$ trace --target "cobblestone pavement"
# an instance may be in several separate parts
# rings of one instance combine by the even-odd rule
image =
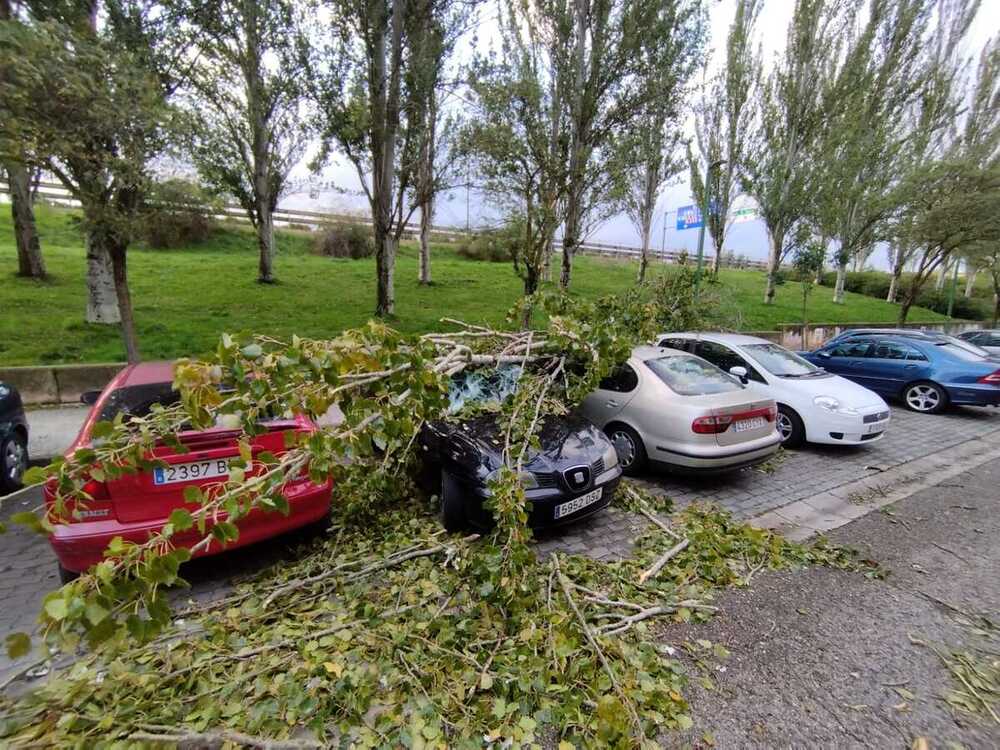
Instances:
[[[893,423],[884,440],[859,448],[810,446],[801,450],[786,452],[770,474],[752,468],[727,475],[698,478],[682,478],[665,474],[644,476],[639,483],[655,492],[668,495],[680,506],[697,500],[717,503],[743,519],[868,476],[881,470],[927,456],[939,450],[994,433],[1000,440],[1000,410],[963,409],[936,416],[920,415],[893,408]],[[43,595],[59,585],[54,556],[45,540],[15,525],[0,537],[0,639],[10,632],[32,630]],[[178,599],[203,601],[220,597],[231,589],[233,578],[260,570],[290,554],[311,532],[304,532],[192,563],[184,572],[192,588],[178,591]],[[587,521],[540,535],[537,548],[540,555],[558,551],[586,554],[599,559],[611,560],[629,556],[633,540],[648,521],[615,507]],[[0,521],[16,512],[40,506],[40,492],[34,492],[0,505]],[[0,683],[11,666],[0,649]]]

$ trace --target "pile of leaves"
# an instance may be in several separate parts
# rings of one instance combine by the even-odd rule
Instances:
[[[176,613],[170,627],[153,641],[124,645],[113,657],[91,654],[17,702],[4,706],[0,734],[10,744],[85,745],[100,740],[224,739],[226,728],[253,737],[292,738],[296,746],[411,747],[474,747],[565,742],[575,746],[634,747],[661,730],[691,726],[684,694],[688,670],[682,661],[654,638],[658,620],[695,621],[713,615],[712,596],[721,586],[744,585],[757,570],[786,568],[815,562],[853,569],[866,568],[843,550],[792,544],[769,532],[738,524],[716,508],[688,507],[665,529],[655,524],[638,540],[634,558],[610,564],[572,555],[530,560],[522,570],[532,607],[505,606],[493,594],[493,571],[500,567],[496,549],[482,540],[445,536],[433,515],[399,507],[387,513],[378,526],[363,526],[343,518],[297,562],[275,567],[223,600]],[[652,579],[638,583],[642,571],[673,542],[673,534],[693,541]]]
[[[139,417],[98,424],[92,444],[43,471],[53,499],[44,516],[21,519],[43,532],[88,507],[87,482],[155,468],[150,450],[161,441],[183,451],[178,431],[220,424],[241,430],[240,453],[219,483],[184,490],[188,507],[175,509],[164,529],[141,544],[114,540],[100,565],[46,597],[40,617],[43,649],[85,653],[75,664],[17,702],[4,706],[0,735],[13,744],[82,745],[109,739],[190,744],[235,744],[298,747],[337,745],[360,747],[521,745],[542,739],[606,747],[639,746],[660,729],[688,725],[682,666],[644,635],[657,620],[709,617],[715,588],[746,582],[758,569],[816,562],[850,567],[859,565],[841,551],[801,547],[734,523],[716,510],[686,510],[672,528],[658,515],[668,504],[630,488],[621,497],[653,524],[631,560],[608,565],[581,558],[535,558],[524,490],[518,479],[546,415],[567,413],[642,342],[695,315],[689,277],[676,278],[591,303],[550,296],[525,301],[510,320],[530,319],[532,309],[545,313],[544,329],[492,329],[451,320],[454,330],[411,338],[375,323],[328,340],[223,337],[213,361],[180,361],[174,371],[180,402]],[[504,461],[490,483],[494,532],[447,539],[415,486],[417,434],[427,420],[447,418],[449,378],[473,368],[518,367],[518,384],[511,398],[494,406]],[[305,475],[335,483],[331,534],[297,563],[274,570],[225,601],[175,614],[167,589],[181,584],[180,564],[206,545],[238,540],[240,519],[255,508],[288,513],[283,486]],[[253,455],[250,442],[270,416],[300,414],[316,418],[337,403],[344,421],[289,440],[283,453]],[[15,633],[6,641],[13,657],[29,649],[28,636]]]

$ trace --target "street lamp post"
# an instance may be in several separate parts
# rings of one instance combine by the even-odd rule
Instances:
[[[697,254],[697,261],[695,281],[695,297],[698,297],[700,290],[700,284],[703,268],[705,231],[708,220],[710,207],[710,194],[711,176],[713,171],[726,162],[723,158],[709,164],[705,174],[704,189],[701,223],[699,230]]]

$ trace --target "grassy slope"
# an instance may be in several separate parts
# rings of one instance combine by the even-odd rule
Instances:
[[[137,247],[129,253],[129,271],[142,352],[145,358],[165,358],[210,351],[221,332],[253,331],[275,335],[325,336],[367,321],[374,304],[374,260],[333,260],[310,255],[308,233],[280,232],[277,270],[281,284],[263,287],[255,283],[256,257],[252,233],[242,228],[225,228],[201,246],[175,250],[153,250]],[[68,212],[39,206],[38,217],[43,249],[52,281],[39,283],[15,277],[16,259],[8,208],[0,204],[0,365],[72,362],[120,361],[124,357],[117,329],[83,323],[85,258],[81,239]],[[435,247],[432,288],[418,286],[415,249],[403,247],[397,269],[397,328],[419,332],[437,327],[440,316],[460,317],[469,321],[499,323],[522,289],[509,265],[474,262],[459,258],[449,246]],[[767,307],[760,303],[765,278],[761,272],[724,271],[725,297],[741,310],[743,330],[771,330],[778,324],[800,320],[800,286],[792,283],[780,287],[775,305]],[[574,266],[574,293],[592,297],[621,289],[633,282],[635,266],[630,262],[581,256]],[[828,290],[816,289],[810,301],[810,321],[895,321],[896,308],[878,300],[851,294],[845,306],[831,304]],[[916,321],[942,318],[928,311],[915,309],[910,317]]]

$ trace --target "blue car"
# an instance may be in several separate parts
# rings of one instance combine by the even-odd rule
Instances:
[[[1000,406],[1000,363],[980,356],[950,342],[927,340],[910,336],[883,334],[870,334],[838,338],[814,351],[802,354],[806,359],[828,371],[852,380],[886,397],[900,398],[911,410],[926,413],[939,413],[950,405]]]

